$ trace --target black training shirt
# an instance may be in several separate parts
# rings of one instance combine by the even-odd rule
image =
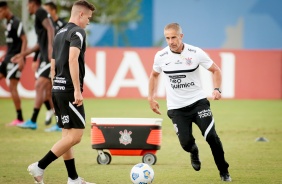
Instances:
[[[14,16],[7,22],[5,34],[6,38],[7,49],[6,58],[9,58],[21,52],[22,41],[20,37],[25,34],[23,28],[23,26],[21,22],[17,17]]]
[[[40,49],[41,58],[44,60],[48,61],[48,35],[47,31],[44,27],[43,24],[43,20],[47,19],[45,18],[49,19],[47,11],[41,7],[36,11],[35,16],[35,29],[37,36],[38,42]]]
[[[85,43],[86,35],[85,30],[81,28],[73,23],[67,23],[67,25],[58,32],[55,37],[53,44],[53,51],[52,58],[55,59],[55,76],[53,82],[52,92],[73,92],[74,88],[71,77],[69,67],[69,47],[76,47],[80,49],[80,52],[78,60],[79,66],[79,76],[81,92],[83,91],[83,79],[85,75],[85,68],[84,64],[85,64],[84,58],[86,47],[86,41]]]
[[[59,20],[53,21],[53,25],[55,29],[55,34],[62,28],[66,25],[66,22],[61,18],[57,19]]]

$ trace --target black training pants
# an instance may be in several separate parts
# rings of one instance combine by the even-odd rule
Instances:
[[[219,171],[222,173],[228,172],[228,164],[225,160],[224,155],[224,151],[220,140],[216,132],[215,127],[214,121],[212,113],[210,109],[210,102],[206,99],[202,99],[188,106],[178,109],[168,110],[167,115],[172,120],[176,133],[178,136],[180,143],[182,147],[185,151],[190,152],[191,148],[195,144],[195,140],[192,133],[192,123],[194,122],[199,128],[206,141],[207,141],[210,147],[216,164]]]

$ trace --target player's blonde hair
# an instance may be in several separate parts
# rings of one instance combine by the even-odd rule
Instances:
[[[182,30],[181,26],[177,23],[169,23],[171,24],[167,24],[164,29],[164,31],[168,30],[169,29],[173,29],[177,31],[177,33],[182,34]]]

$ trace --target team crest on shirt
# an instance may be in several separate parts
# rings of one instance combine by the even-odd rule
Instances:
[[[185,57],[186,64],[190,66],[192,63],[192,58],[188,58],[190,57],[186,58]]]

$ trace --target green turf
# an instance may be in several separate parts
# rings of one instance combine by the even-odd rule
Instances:
[[[129,174],[131,167],[137,163],[141,162],[142,156],[113,156],[111,165],[98,165],[96,161],[97,151],[91,148],[90,131],[90,117],[137,117],[164,118],[162,126],[163,133],[161,150],[157,151],[157,163],[153,167],[155,174],[154,184],[180,184],[197,183],[201,184],[220,183],[218,172],[215,165],[208,145],[200,134],[198,128],[194,126],[194,132],[200,152],[200,157],[202,161],[202,169],[198,172],[194,171],[190,165],[189,155],[183,151],[179,144],[171,123],[166,114],[166,107],[164,99],[160,101],[162,116],[155,115],[150,109],[146,100],[89,99],[85,99],[86,118],[88,124],[82,142],[75,147],[76,160],[78,173],[87,180],[95,182],[99,184],[108,184],[117,183],[130,184]],[[282,131],[281,127],[282,119],[282,101],[267,100],[263,101],[239,100],[223,100],[219,101],[211,101],[211,106],[215,119],[217,131],[222,141],[225,150],[226,158],[230,165],[230,173],[234,182],[247,184],[282,183]],[[46,110],[44,106],[39,115],[39,129],[35,131],[29,130],[25,130],[15,127],[7,127],[4,125],[15,118],[15,114],[13,104],[10,99],[0,99],[0,183],[11,184],[19,183],[24,184],[33,183],[31,176],[29,176],[26,170],[28,165],[40,159],[60,137],[60,133],[45,133],[44,119]],[[48,167],[45,172],[44,179],[46,184],[55,184],[66,183],[67,174],[62,159],[58,159]],[[24,118],[28,119],[31,115],[33,104],[33,100],[23,100],[22,104],[24,112]],[[266,137],[270,142],[255,142],[256,137]]]

